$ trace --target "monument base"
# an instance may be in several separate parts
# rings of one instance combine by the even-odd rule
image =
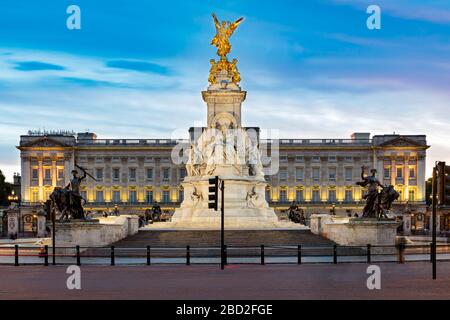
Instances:
[[[267,185],[263,178],[257,177],[245,177],[230,175],[226,176],[224,175],[220,177],[225,181],[225,189],[224,200],[225,198],[224,223],[226,228],[237,229],[247,229],[251,230],[258,229],[307,229],[307,227],[291,222],[283,222],[279,220],[273,209],[269,207],[264,197],[266,185]],[[208,208],[208,182],[209,176],[204,177],[187,177],[182,184],[184,188],[185,198],[180,208],[176,209],[170,223],[165,223],[165,228],[178,229],[220,229],[221,223],[221,200],[218,204],[218,211]]]
[[[127,216],[123,215],[118,217],[95,219],[97,220],[72,220],[68,222],[57,222],[55,235],[57,247],[73,247],[77,245],[81,247],[92,247],[108,245],[138,232],[138,216]]]
[[[399,223],[391,219],[378,220],[373,218],[360,218],[338,217],[323,214],[311,215],[311,230],[313,233],[321,235],[341,245],[358,246],[365,246],[368,244],[376,246],[381,246],[386,245],[391,246],[395,245],[396,241],[397,228]]]

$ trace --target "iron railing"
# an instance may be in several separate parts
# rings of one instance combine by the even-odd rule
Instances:
[[[196,264],[220,264],[220,246],[200,247],[191,246],[177,247],[145,246],[141,247],[90,247],[79,246],[65,247],[56,247],[54,254],[50,246],[10,245],[0,247],[0,265],[43,265],[47,266],[53,264],[53,257],[56,265],[124,265],[183,264],[187,265]],[[424,245],[368,246],[342,246],[336,245],[293,245],[279,246],[271,245],[249,246],[225,246],[225,261],[229,264],[270,264],[339,263],[369,263],[392,262],[402,263],[413,261],[431,261],[431,244]],[[450,244],[437,244],[438,260],[450,260]]]

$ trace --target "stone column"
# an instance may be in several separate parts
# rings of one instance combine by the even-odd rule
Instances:
[[[64,156],[64,180],[65,178],[64,184],[66,184],[70,181],[71,175],[71,170],[73,170],[74,166],[73,155],[70,153],[65,153]]]
[[[411,235],[411,214],[409,213],[404,213],[403,216],[403,231],[404,235],[408,236]]]
[[[416,179],[417,183],[417,193],[416,198],[417,196],[417,201],[425,201],[426,194],[425,191],[426,178],[425,175],[425,167],[426,161],[425,155],[418,155],[417,160],[417,175]]]
[[[37,237],[45,237],[46,235],[46,217],[42,215],[38,215],[37,218]]]
[[[8,210],[7,216],[8,218],[8,237],[14,236],[18,236],[17,235],[19,231],[19,214],[20,214],[19,210]]]
[[[51,176],[52,180],[52,187],[56,187],[57,185],[57,171],[56,160],[53,159],[52,162]]]
[[[208,127],[214,125],[213,120],[216,115],[220,113],[228,113],[232,115],[236,120],[237,126],[241,126],[241,103],[245,100],[246,96],[246,91],[224,91],[226,92],[213,91],[207,90],[209,91],[203,91],[202,94],[203,99],[207,104],[207,123]]]
[[[394,187],[396,184],[396,173],[397,175],[396,166],[396,162],[395,157],[396,159],[396,153],[395,155],[391,155],[391,183]]]
[[[437,212],[436,217],[436,230],[439,234],[440,230],[440,216],[439,212]],[[430,214],[430,224],[429,229],[431,235],[433,223],[433,217],[430,211],[431,216]]]
[[[38,160],[38,178],[39,194],[39,198],[38,200],[42,202],[44,198],[43,191],[43,177],[44,179],[43,172],[43,159],[41,158],[39,159]]]
[[[22,157],[21,155],[21,201],[24,202],[31,202],[30,191],[31,182],[30,175],[31,170],[30,165],[30,160],[28,156],[27,155],[23,155]]]

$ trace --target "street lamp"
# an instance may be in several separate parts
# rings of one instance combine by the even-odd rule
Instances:
[[[16,195],[14,190],[13,189],[10,195],[8,195],[8,200],[10,203],[13,202],[17,202],[19,198],[18,195]]]

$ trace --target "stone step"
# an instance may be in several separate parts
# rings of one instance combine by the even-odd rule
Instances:
[[[151,257],[186,257],[186,246],[190,246],[191,257],[211,257],[220,255],[220,230],[141,230],[136,234],[121,240],[113,244],[116,249],[114,253],[118,256],[146,257],[146,246],[151,246]],[[313,255],[332,256],[334,242],[312,233],[308,230],[226,230],[225,235],[225,243],[228,248],[227,252],[229,257],[240,256],[261,256],[261,245],[265,245],[265,256],[297,256],[297,245],[302,245],[302,255],[309,256]],[[338,255],[364,254],[366,250],[355,248],[338,248]],[[108,250],[96,249],[90,249],[89,254],[109,255]]]

